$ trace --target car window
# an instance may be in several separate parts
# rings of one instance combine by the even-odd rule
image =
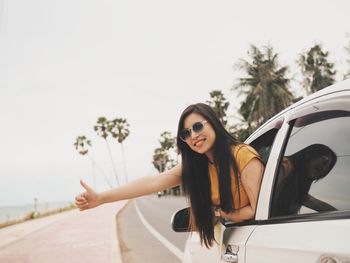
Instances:
[[[278,129],[276,128],[270,130],[256,139],[251,143],[249,144],[252,146],[257,150],[260,155],[261,158],[265,165],[267,163],[270,153],[274,140],[278,131]]]
[[[291,129],[284,153],[280,161],[276,179],[274,185],[274,191],[270,213],[271,217],[298,215],[302,214],[321,213],[333,211],[341,211],[350,210],[350,162],[350,111],[329,110],[318,113],[309,114],[298,118],[290,122]]]

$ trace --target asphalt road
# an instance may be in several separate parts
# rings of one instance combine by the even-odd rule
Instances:
[[[173,253],[157,238],[147,229],[137,213],[137,206],[143,217],[154,229],[157,232],[178,249],[184,251],[186,241],[188,237],[188,233],[177,233],[172,230],[170,224],[170,220],[173,213],[178,210],[187,206],[184,197],[163,196],[159,198],[155,195],[151,195],[145,197],[139,198],[130,202],[119,214],[117,218],[119,241],[121,248],[123,260],[124,263],[149,262],[155,263],[159,262],[176,263],[181,262],[180,258]]]

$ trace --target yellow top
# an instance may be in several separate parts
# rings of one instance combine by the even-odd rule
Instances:
[[[236,209],[249,205],[249,200],[246,192],[240,180],[240,176],[243,170],[246,166],[253,158],[257,158],[261,160],[259,155],[254,148],[248,145],[242,144],[238,144],[240,145],[233,146],[233,155],[236,161],[237,166],[239,174],[239,181],[240,203],[239,198],[238,191],[236,191],[236,181],[234,175],[233,169],[231,167],[231,190],[233,194],[234,201],[234,205]],[[215,164],[209,163],[209,175],[211,183],[211,194],[212,204],[219,207],[220,203],[219,186],[217,171]]]

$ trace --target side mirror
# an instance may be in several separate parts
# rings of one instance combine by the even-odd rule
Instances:
[[[174,213],[171,219],[171,221],[172,229],[176,232],[187,232],[191,231],[189,229],[190,215],[189,208],[184,208]]]

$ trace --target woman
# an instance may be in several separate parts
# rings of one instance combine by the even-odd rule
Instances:
[[[86,191],[76,197],[76,204],[80,210],[92,208],[104,203],[133,198],[156,192],[182,184],[190,203],[192,223],[191,228],[198,232],[202,243],[209,247],[215,239],[214,234],[214,217],[218,216],[226,218],[235,222],[239,222],[253,218],[255,213],[258,193],[264,167],[257,152],[252,147],[237,143],[225,129],[212,109],[207,104],[199,103],[191,105],[185,109],[180,118],[178,126],[177,139],[178,150],[181,155],[182,162],[173,168],[158,175],[144,177],[119,187],[100,193],[95,192],[83,182],[80,182]]]

